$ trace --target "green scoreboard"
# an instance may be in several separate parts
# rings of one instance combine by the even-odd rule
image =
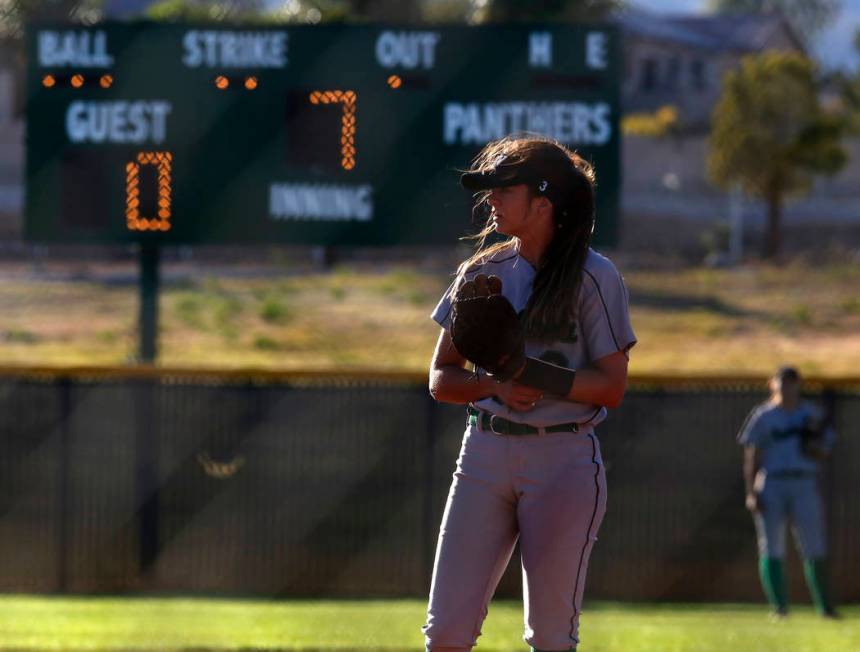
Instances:
[[[328,25],[262,27],[134,22],[89,26],[31,25],[27,33],[28,81],[25,236],[32,241],[172,244],[189,243],[291,243],[337,245],[449,243],[473,229],[469,195],[458,187],[458,173],[487,141],[515,132],[545,133],[575,149],[595,164],[598,179],[597,242],[610,245],[616,240],[619,184],[619,44],[617,31],[606,25],[544,26],[425,27]]]

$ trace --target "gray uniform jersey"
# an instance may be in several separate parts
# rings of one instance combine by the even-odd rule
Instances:
[[[628,351],[637,341],[630,322],[628,307],[628,293],[621,276],[611,261],[590,248],[584,266],[576,321],[572,323],[569,336],[562,341],[550,343],[530,340],[526,342],[526,354],[572,369],[585,367],[594,361],[620,351]],[[572,422],[595,425],[606,417],[606,407],[585,403],[580,403],[545,395],[529,413],[515,411],[492,397],[476,402],[477,407],[510,420],[540,426]],[[502,292],[518,313],[522,313],[528,301],[536,271],[527,260],[514,251],[498,252],[480,267],[471,271],[466,278],[470,279],[480,273],[498,276],[502,281]],[[449,288],[432,313],[432,318],[445,329],[449,328],[451,301]]]
[[[805,424],[810,420],[818,420],[821,416],[820,411],[810,403],[803,402],[794,411],[788,411],[780,406],[767,402],[754,409],[744,424],[738,436],[738,442],[745,446],[753,446],[761,450],[761,468],[767,473],[791,471],[817,471],[818,462],[803,454],[801,447],[801,432]],[[829,428],[825,431],[821,444],[828,451],[835,441],[835,432]]]
[[[738,435],[739,444],[753,446],[761,451],[761,467],[756,478],[756,486],[761,508],[753,514],[757,536],[760,557],[783,559],[786,547],[785,536],[787,524],[792,521],[802,556],[806,559],[819,559],[827,556],[826,531],[822,503],[816,475],[819,463],[803,454],[801,446],[801,431],[809,419],[820,419],[821,415],[815,406],[805,402],[790,411],[768,402],[754,408]],[[834,430],[827,428],[819,445],[829,451],[835,440]]]

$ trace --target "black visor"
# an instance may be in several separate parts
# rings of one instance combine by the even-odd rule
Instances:
[[[519,161],[508,161],[501,159],[494,167],[479,171],[464,173],[460,179],[461,185],[466,189],[472,191],[479,191],[522,184],[533,185],[539,185],[541,180],[536,173],[529,165]]]
[[[523,184],[529,186],[538,194],[545,196],[556,206],[564,205],[566,198],[566,189],[555,183],[550,183],[545,177],[528,165],[520,163],[513,163],[507,164],[503,162],[495,167],[479,172],[467,172],[461,176],[460,181],[462,187],[472,192],[483,191]]]

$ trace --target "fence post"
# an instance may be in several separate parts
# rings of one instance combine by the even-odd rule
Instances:
[[[139,258],[140,277],[139,286],[140,303],[139,308],[139,359],[141,363],[154,364],[158,354],[158,303],[160,280],[160,272],[159,268],[160,252],[158,244],[144,243],[140,245]]]

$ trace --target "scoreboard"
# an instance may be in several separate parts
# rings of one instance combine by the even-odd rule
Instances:
[[[134,22],[81,27],[58,24],[30,25],[28,35],[25,237],[33,241],[173,244],[271,243],[361,245],[450,243],[473,229],[469,194],[458,187],[459,173],[487,141],[515,132],[540,132],[562,141],[594,163],[598,177],[596,242],[612,245],[617,235],[619,175],[619,47],[617,31],[607,25],[442,27],[413,28],[379,25],[237,26]]]

